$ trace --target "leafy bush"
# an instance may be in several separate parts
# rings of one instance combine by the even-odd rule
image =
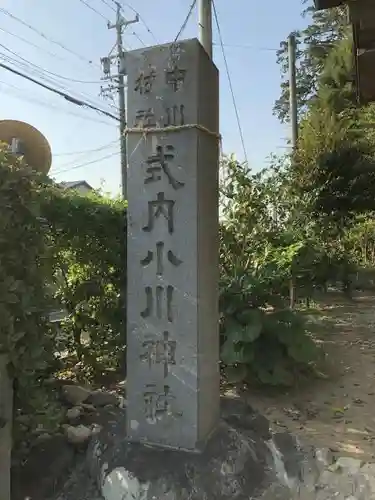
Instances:
[[[68,314],[61,326],[62,343],[59,348],[75,354],[77,361],[82,362],[87,375],[93,376],[107,369],[123,366],[124,354],[126,346],[126,312],[124,299],[126,292],[126,205],[121,201],[94,194],[83,196],[75,192],[63,192],[59,189],[50,189],[43,205],[43,215],[48,222],[50,233],[50,239],[54,254],[54,271],[56,290],[55,297],[58,303],[64,306]]]
[[[50,255],[44,228],[41,222],[39,198],[43,189],[43,179],[31,171],[2,148],[0,151],[0,329],[0,352],[5,353],[9,360],[9,371],[15,382],[15,416],[17,425],[19,415],[23,413],[34,415],[36,421],[52,422],[50,408],[46,408],[46,401],[50,399],[43,382],[48,376],[48,368],[54,367],[54,337],[45,313],[51,301],[48,288],[52,275]],[[19,428],[16,424],[15,429],[16,436]]]
[[[308,334],[305,321],[301,314],[287,309],[289,286],[291,281],[299,284],[299,288],[311,288],[310,284],[322,260],[321,254],[308,238],[298,231],[293,231],[291,223],[275,224],[271,202],[281,194],[269,189],[281,183],[271,183],[260,175],[253,175],[236,162],[230,161],[227,165],[227,188],[224,192],[229,202],[224,209],[220,233],[220,267],[221,359],[232,382],[254,377],[264,384],[279,385],[289,385],[293,382],[296,371],[303,367],[308,367],[316,358],[318,352],[315,344]]]

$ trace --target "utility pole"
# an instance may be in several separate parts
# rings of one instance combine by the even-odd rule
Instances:
[[[290,103],[290,118],[292,133],[292,160],[293,162],[298,143],[298,118],[297,103],[296,80],[296,39],[294,34],[290,34],[288,38],[289,79]],[[292,271],[289,290],[290,298],[290,309],[294,309],[297,294],[295,278]]]
[[[290,34],[288,40],[289,69],[289,79],[290,101],[290,118],[292,133],[292,145],[294,151],[297,147],[298,137],[298,119],[297,102],[296,79],[296,39],[294,34]]]
[[[199,38],[200,42],[204,48],[211,59],[212,59],[212,48],[213,44],[212,37],[212,0],[198,0]]]
[[[108,22],[108,29],[116,29],[116,53],[103,58],[101,60],[104,75],[103,80],[116,81],[115,85],[111,84],[105,89],[102,88],[102,94],[111,94],[113,90],[117,90],[119,98],[120,136],[121,166],[122,192],[123,199],[127,199],[127,155],[125,131],[126,127],[125,89],[125,62],[122,38],[123,29],[130,25],[139,21],[138,14],[135,19],[129,21],[124,18],[121,13],[121,4],[116,2],[117,9],[116,14],[116,22],[112,24]],[[117,61],[117,74],[112,76],[111,69],[111,65],[113,61]]]

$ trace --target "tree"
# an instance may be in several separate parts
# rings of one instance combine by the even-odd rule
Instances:
[[[304,30],[295,32],[297,45],[296,57],[297,67],[296,75],[297,83],[297,96],[299,113],[303,114],[316,95],[319,77],[325,66],[325,62],[333,46],[336,42],[346,38],[349,34],[347,21],[346,8],[342,7],[320,11],[315,11],[314,7],[310,5],[303,12],[304,16],[312,15],[312,23]],[[277,56],[277,61],[280,66],[282,78],[281,94],[274,106],[274,114],[283,122],[289,122],[289,92],[288,69],[288,45],[286,41],[282,41]],[[309,0],[303,0],[303,3],[312,2]]]
[[[307,334],[304,318],[297,312],[290,311],[288,307],[290,281],[293,276],[300,283],[310,283],[312,276],[310,272],[315,258],[315,248],[311,241],[293,231],[295,200],[293,196],[289,196],[289,183],[281,164],[256,174],[229,158],[226,170],[228,174],[225,193],[228,203],[224,208],[224,218],[220,230],[220,301],[221,323],[221,358],[231,381],[237,381],[252,377],[266,384],[291,384],[298,369],[308,366],[317,354],[315,346]]]
[[[363,131],[361,127],[361,111],[357,108],[354,91],[351,84],[350,77],[352,62],[350,39],[343,39],[335,45],[327,56],[325,65],[317,79],[318,85],[314,100],[309,106],[305,116],[301,121],[300,139],[293,163],[293,176],[302,193],[310,198],[312,214],[320,219],[327,218],[330,223],[343,229],[358,215],[375,209],[375,153],[372,142]]]

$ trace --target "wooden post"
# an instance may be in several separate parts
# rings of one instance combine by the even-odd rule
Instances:
[[[12,439],[12,427],[13,405],[13,389],[12,382],[8,375],[7,364],[8,359],[6,355],[0,353],[0,500],[11,500],[11,461]]]

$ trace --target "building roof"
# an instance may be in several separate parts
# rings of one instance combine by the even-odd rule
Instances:
[[[345,3],[345,0],[314,0],[315,5],[316,9],[320,10],[321,9],[327,9],[340,6],[341,5]]]
[[[90,190],[93,190],[92,186],[89,185],[86,181],[82,180],[80,181],[72,181],[60,182],[59,185],[61,187],[64,189],[74,189],[82,187],[85,187]]]

